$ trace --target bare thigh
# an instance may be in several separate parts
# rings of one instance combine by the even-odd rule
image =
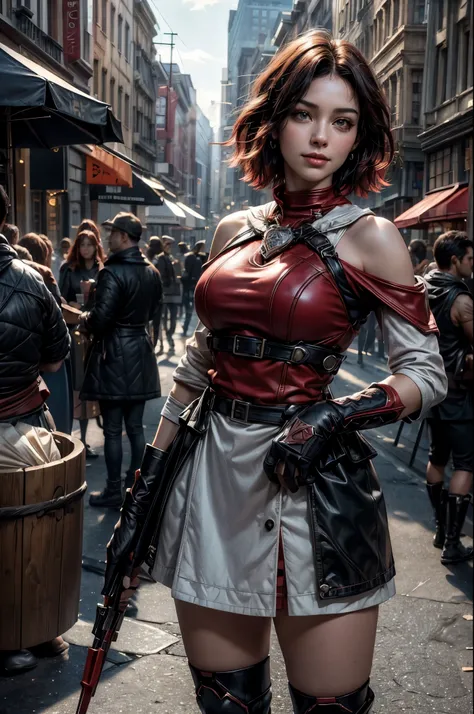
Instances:
[[[285,661],[288,678],[291,684],[300,691],[311,696],[338,696],[352,692],[366,682],[370,675],[372,665],[378,615],[378,606],[342,615],[322,616],[290,617],[286,615],[277,615],[274,621],[277,634]]]
[[[199,669],[211,671],[226,671],[245,668],[262,661],[269,655],[271,619],[231,613],[207,608],[177,600],[175,600],[176,609],[184,645],[189,662]]]

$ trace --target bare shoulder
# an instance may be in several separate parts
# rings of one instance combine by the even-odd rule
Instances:
[[[406,244],[396,226],[390,221],[382,217],[368,215],[361,218],[349,229],[351,240],[357,252],[364,270],[383,279],[400,284],[414,285],[414,277],[413,268]]]
[[[451,311],[451,316],[458,324],[470,321],[472,321],[473,315],[473,299],[471,295],[466,293],[461,293],[454,301]]]
[[[216,229],[213,240],[210,254],[210,258],[214,257],[224,248],[226,244],[236,236],[238,232],[244,228],[247,224],[248,210],[243,210],[228,215],[221,219]]]

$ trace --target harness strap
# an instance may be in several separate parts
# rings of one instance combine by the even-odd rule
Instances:
[[[317,345],[301,342],[291,344],[287,343],[272,341],[266,339],[239,335],[228,335],[224,334],[214,335],[210,334],[208,338],[208,345],[211,351],[218,352],[224,352],[253,359],[269,359],[295,365],[308,364],[314,367],[321,367],[328,373],[336,374],[345,358],[336,351]]]

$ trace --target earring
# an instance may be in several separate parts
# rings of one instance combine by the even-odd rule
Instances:
[[[352,151],[349,156],[349,160],[353,160],[354,156],[354,154]]]
[[[277,147],[277,145],[274,139],[272,138],[271,137],[269,144],[271,150],[275,150]]]

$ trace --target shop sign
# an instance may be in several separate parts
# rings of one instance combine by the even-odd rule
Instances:
[[[63,0],[63,44],[64,58],[67,63],[81,59],[81,0]]]

